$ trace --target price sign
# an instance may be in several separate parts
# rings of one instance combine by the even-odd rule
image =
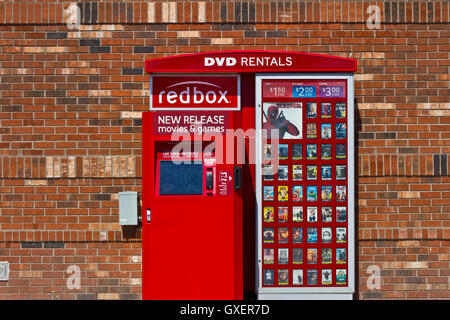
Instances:
[[[280,98],[287,97],[291,97],[291,85],[290,83],[282,82],[264,82],[263,92],[263,96],[265,97]]]
[[[345,97],[344,85],[319,85],[319,97],[334,98],[341,98]]]
[[[297,97],[308,98],[314,98],[317,96],[316,93],[316,86],[308,85],[301,85],[297,86],[293,86],[292,95],[292,97],[297,98]]]

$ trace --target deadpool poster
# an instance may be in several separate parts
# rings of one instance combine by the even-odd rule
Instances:
[[[267,138],[271,140],[271,130],[278,130],[279,139],[302,139],[302,103],[263,103],[263,123],[262,128],[267,130]]]

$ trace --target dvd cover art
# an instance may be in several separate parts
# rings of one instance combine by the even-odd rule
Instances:
[[[316,123],[308,123],[306,124],[307,134],[307,138],[317,138],[317,132]]]
[[[346,190],[346,186],[336,186],[336,200],[339,201],[346,201],[347,197]]]
[[[346,269],[336,269],[336,284],[339,285],[343,285],[347,284],[347,274]]]
[[[335,112],[336,116],[335,117],[339,119],[344,118],[346,118],[346,103],[344,102],[338,102],[340,103],[336,103],[335,108]]]
[[[298,160],[302,159],[302,144],[292,144],[292,159],[294,160]]]
[[[307,160],[316,160],[317,158],[317,145],[315,144],[307,144]]]
[[[325,165],[321,166],[321,179],[324,180],[331,180],[332,176],[332,172],[331,165]]]
[[[321,193],[322,201],[331,201],[332,199],[332,186],[322,186],[321,189]]]
[[[302,222],[303,220],[303,207],[295,206],[292,209],[293,222]]]
[[[292,230],[292,242],[295,243],[302,243],[303,241],[303,229],[299,227],[293,227]]]
[[[331,144],[322,144],[321,147],[321,159],[324,160],[331,160]]]
[[[263,116],[264,116],[262,128],[267,131],[267,135],[268,139],[271,139],[271,134],[272,130],[278,130],[279,139],[302,139],[302,103],[296,102],[290,102],[286,103],[263,103]]]
[[[288,243],[289,241],[289,229],[286,227],[281,227],[279,228],[278,229],[278,243]]]
[[[288,201],[288,192],[289,194],[288,188],[289,190],[288,186],[278,186],[278,201]]]
[[[336,222],[346,222],[347,218],[347,211],[346,207],[336,207]]]
[[[263,284],[266,285],[274,285],[274,270],[272,269],[264,269],[263,271],[264,277]]]
[[[307,171],[306,169],[307,176],[307,180],[317,180],[317,166],[315,165],[307,165]]]
[[[292,165],[292,180],[297,181],[301,181],[302,179],[302,170],[303,166],[301,165]]]
[[[264,186],[263,191],[263,200],[266,201],[273,201],[274,199],[274,187],[272,186]]]
[[[337,248],[336,251],[336,263],[339,264],[345,264],[347,261],[347,256],[346,249],[344,248]]]
[[[308,227],[307,230],[307,243],[317,243],[317,227]]]
[[[332,222],[332,207],[322,207],[322,216],[321,221],[324,223],[328,223]]]
[[[306,114],[307,118],[316,118],[317,116],[317,103],[313,102],[308,102],[306,105]]]
[[[289,262],[289,249],[287,248],[278,248],[278,264],[288,264]]]
[[[328,227],[324,228],[322,228],[322,233],[321,242],[324,243],[331,243],[332,241],[332,229]]]
[[[336,228],[336,242],[339,243],[346,243],[347,239],[346,230],[346,228]]]
[[[345,139],[346,137],[346,124],[344,123],[336,123],[336,139]]]
[[[321,260],[322,264],[331,264],[332,262],[332,249],[330,248],[322,248],[322,256]]]
[[[263,159],[266,160],[273,160],[273,155],[272,144],[264,144],[263,149]]]
[[[303,249],[301,248],[293,248],[292,250],[293,254],[292,261],[293,264],[302,264],[303,262]]]
[[[317,186],[307,186],[307,201],[309,202],[313,202],[317,201]]]
[[[301,186],[292,186],[293,197],[293,201],[296,202],[304,201],[303,200],[303,187]]]
[[[278,180],[281,181],[287,181],[289,177],[288,170],[288,165],[279,165],[278,168]]]
[[[288,269],[279,269],[278,272],[278,285],[288,285],[289,281],[289,276]]]
[[[278,157],[280,160],[284,160],[288,159],[288,144],[279,144],[278,147]]]
[[[264,222],[274,222],[274,207],[270,206],[265,206],[263,209],[263,214]]]
[[[331,128],[331,124],[327,123],[323,123],[322,125],[321,123],[321,138],[324,139],[331,139],[332,135]]]
[[[336,165],[336,180],[345,180],[346,178],[346,165]]]
[[[346,145],[344,144],[336,144],[336,158],[339,159],[346,159]]]
[[[331,103],[321,103],[321,117],[324,118],[331,118]]]
[[[322,272],[322,285],[331,285],[332,283],[332,270],[330,269],[323,269]]]
[[[278,222],[285,223],[283,222],[288,222],[288,207],[278,207]]]
[[[274,180],[274,176],[273,167],[272,165],[263,165],[263,170],[262,168],[263,174],[263,180],[266,181],[272,181]]]
[[[274,228],[272,227],[265,227],[263,230],[263,242],[266,243],[273,243],[274,241]]]
[[[273,264],[274,262],[274,249],[272,248],[264,248],[264,254],[263,258],[264,260],[264,264]]]
[[[307,264],[317,264],[318,262],[317,252],[317,248],[308,248],[307,251]]]
[[[292,274],[293,280],[293,285],[303,285],[303,270],[301,269],[293,269],[293,276]]]
[[[317,285],[317,270],[315,269],[311,269],[307,270],[307,285]]]
[[[307,221],[310,222],[316,222],[318,221],[317,208],[318,207],[307,207]]]

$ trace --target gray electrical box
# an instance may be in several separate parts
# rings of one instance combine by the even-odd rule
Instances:
[[[127,191],[125,192],[119,192],[119,215],[120,225],[138,225],[138,205],[137,200],[138,202],[137,192]]]
[[[9,279],[9,262],[5,261],[1,261],[3,262],[0,262],[0,281],[8,281]]]

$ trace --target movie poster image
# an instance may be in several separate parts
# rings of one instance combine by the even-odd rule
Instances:
[[[336,200],[339,201],[346,201],[347,199],[346,186],[336,186]]]
[[[293,276],[292,274],[293,280],[293,285],[303,285],[303,270],[301,269],[293,269]]]
[[[321,159],[324,160],[331,160],[332,156],[331,155],[331,144],[322,144],[321,147]]]
[[[278,130],[278,135],[279,139],[302,139],[302,103],[297,102],[281,103],[263,103],[263,124],[262,126],[263,130],[267,130],[267,138],[271,139],[273,129],[274,130]]]
[[[336,263],[339,264],[343,264],[347,263],[347,253],[345,248],[337,248],[336,251]]]
[[[317,180],[317,166],[315,165],[307,165],[306,171],[307,175],[307,180]]]
[[[321,221],[324,223],[328,223],[332,222],[332,207],[322,207],[322,212]]]
[[[315,269],[308,269],[307,272],[307,285],[317,285],[317,270]]]
[[[289,262],[289,249],[287,248],[278,248],[278,264],[288,264]]]
[[[336,180],[345,180],[346,178],[346,165],[336,165]]]
[[[346,228],[336,228],[336,242],[339,243],[346,243],[347,241],[347,239]]]
[[[302,159],[302,144],[292,144],[292,159],[294,160],[298,160]]]
[[[331,285],[332,283],[332,270],[330,269],[322,269],[322,285]]]
[[[318,221],[317,208],[318,207],[307,207],[307,222],[316,222]]]
[[[332,176],[332,172],[331,165],[322,165],[321,168],[321,179],[324,180],[331,180]]]
[[[263,231],[263,242],[266,243],[273,243],[274,241],[274,228],[272,227],[265,227]]]
[[[335,104],[335,114],[337,119],[341,119],[346,118],[346,103],[344,102],[340,102]]]
[[[321,103],[321,117],[324,118],[331,118],[331,103]]]
[[[331,128],[331,124],[327,123],[323,123],[322,125],[321,123],[321,138],[324,139],[331,139],[332,135]]]
[[[265,264],[273,264],[274,262],[274,249],[272,248],[264,248],[263,252],[264,256],[263,255],[264,263]]]
[[[303,166],[301,165],[292,165],[292,180],[295,181],[301,181],[302,179],[303,173],[303,169],[302,171]]]
[[[303,241],[303,228],[297,227],[293,227],[292,230],[292,242],[295,243],[302,243]]]
[[[301,186],[292,186],[293,200],[294,202],[298,202],[303,201],[303,187]]]
[[[279,144],[278,147],[278,159],[283,160],[289,159],[288,158],[289,155],[288,150],[288,144]]]
[[[307,243],[317,243],[317,227],[308,227],[307,230]]]
[[[306,105],[306,117],[309,118],[316,118],[317,116],[317,103],[313,102],[308,102]]]
[[[265,206],[263,209],[263,216],[264,222],[274,222],[274,207],[272,206]]]
[[[322,264],[331,264],[332,262],[332,249],[330,248],[322,248],[322,253],[321,260]]]
[[[288,207],[278,207],[278,221],[279,223],[283,223],[288,222]]]
[[[336,207],[336,222],[346,222],[347,218],[347,208],[345,207]]]
[[[336,123],[336,139],[345,139],[346,137],[346,124],[344,123]]]
[[[292,259],[292,263],[295,264],[302,264],[303,262],[303,249],[301,248],[293,248],[292,251],[292,255],[293,255]]]
[[[316,264],[318,263],[317,248],[308,248],[307,251],[307,264]]]
[[[332,241],[332,229],[328,227],[324,228],[322,228],[321,233],[322,233],[321,242],[324,243],[331,243]]]
[[[306,126],[307,134],[307,138],[317,138],[317,130],[316,123],[307,123]]]
[[[278,230],[278,243],[288,243],[289,241],[289,229],[286,227],[279,227]]]
[[[288,166],[289,165],[279,165],[278,168],[278,180],[281,181],[287,181],[289,177]]]
[[[339,159],[346,159],[346,145],[344,144],[336,144],[336,158]]]
[[[321,189],[321,195],[322,201],[327,201],[327,202],[332,200],[332,186],[322,186]]]
[[[293,208],[292,206],[292,212],[293,222],[302,222],[303,220],[303,207],[298,206],[294,206]]]
[[[307,160],[316,160],[317,158],[317,145],[315,144],[307,144]]]
[[[273,201],[274,199],[274,186],[264,186],[263,191],[263,200],[266,201]]]
[[[288,269],[279,269],[278,272],[278,285],[288,285],[289,281],[289,273]]]
[[[264,144],[263,149],[263,160],[273,160],[273,155],[272,144]]]
[[[307,201],[310,202],[316,202],[317,200],[317,186],[307,186]]]
[[[263,174],[263,180],[266,181],[272,181],[274,180],[274,176],[273,167],[272,165],[263,165],[263,170],[262,168]]]
[[[336,269],[336,285],[346,285],[347,283],[347,274],[346,269]]]
[[[264,277],[263,284],[266,285],[274,285],[274,270],[272,269],[264,269],[263,271]]]
[[[287,186],[278,186],[278,201],[288,201],[289,187]]]

